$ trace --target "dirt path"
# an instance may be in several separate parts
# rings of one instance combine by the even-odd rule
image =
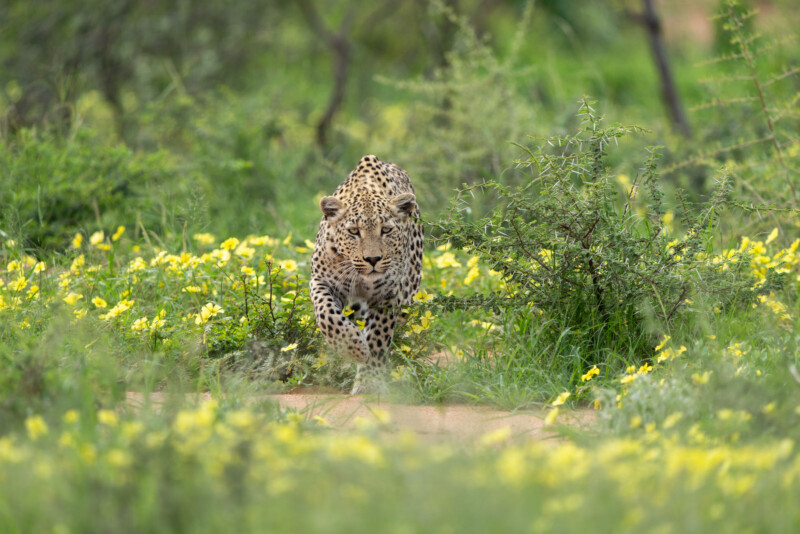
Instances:
[[[338,395],[285,394],[273,396],[282,407],[294,409],[311,417],[318,415],[334,427],[345,428],[367,423],[378,425],[383,432],[391,434],[410,431],[427,440],[436,441],[474,441],[496,430],[498,438],[506,432],[502,429],[508,428],[508,439],[516,441],[529,439],[544,440],[553,438],[556,434],[544,424],[544,413],[540,411],[520,412],[516,413],[498,410],[489,407],[464,405],[422,406],[382,402],[360,396]],[[590,425],[595,418],[592,410],[565,411],[559,418],[560,423],[581,427]]]
[[[346,429],[366,425],[376,426],[383,435],[393,435],[410,431],[427,442],[472,443],[495,431],[494,440],[498,442],[557,439],[557,434],[543,424],[545,413],[541,411],[509,412],[482,406],[457,405],[425,406],[391,403],[377,400],[371,397],[353,396],[337,393],[290,393],[265,396],[278,402],[283,409],[294,410],[310,419],[319,416],[330,426],[337,429]],[[581,428],[590,426],[595,421],[595,414],[591,409],[563,410],[558,419],[559,423]],[[132,392],[127,395],[129,404],[141,406],[144,401],[142,394]],[[166,400],[163,396],[157,393],[151,396],[151,401],[158,405]],[[206,393],[200,398],[211,398]]]

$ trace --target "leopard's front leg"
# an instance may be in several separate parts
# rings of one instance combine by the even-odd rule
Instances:
[[[398,309],[394,307],[368,307],[361,305],[360,310],[364,323],[364,328],[362,332],[362,336],[370,352],[370,358],[363,364],[358,364],[356,379],[352,393],[356,393],[366,390],[385,390],[386,368],[387,360],[398,315]]]

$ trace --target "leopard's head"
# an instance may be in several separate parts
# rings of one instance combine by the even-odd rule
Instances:
[[[407,247],[409,236],[409,220],[416,209],[416,199],[412,193],[404,193],[389,199],[378,197],[364,199],[348,204],[333,195],[321,198],[320,207],[329,227],[327,243],[330,252],[342,262],[349,262],[360,275],[368,279],[377,279],[399,270],[407,259]]]

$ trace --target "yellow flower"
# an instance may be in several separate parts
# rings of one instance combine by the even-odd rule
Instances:
[[[243,243],[235,249],[235,254],[244,259],[249,260],[253,258],[255,253],[255,249],[249,247],[244,243]]]
[[[72,424],[78,421],[80,416],[78,412],[75,409],[66,411],[63,416],[63,421],[68,424]]]
[[[166,324],[166,320],[164,318],[166,315],[166,310],[162,309],[152,320],[150,324],[150,329],[155,330],[162,327]]]
[[[7,271],[10,273],[20,269],[20,265],[18,261],[14,260],[10,261],[7,266]]]
[[[103,242],[105,238],[104,233],[103,231],[97,231],[90,236],[90,243],[91,245],[96,247],[101,243]]]
[[[97,308],[103,309],[107,307],[107,302],[103,299],[100,297],[94,297],[91,301],[95,306]]]
[[[78,273],[79,269],[85,265],[85,258],[83,254],[77,256],[73,261],[70,268],[70,271]]]
[[[33,299],[37,297],[38,295],[39,289],[40,289],[38,285],[32,285],[28,290],[27,294],[27,298],[29,299]]]
[[[464,280],[464,285],[470,285],[474,280],[480,276],[480,270],[477,266],[473,266],[468,273]]]
[[[27,279],[23,276],[19,276],[15,281],[9,284],[9,288],[16,291],[22,291],[26,287],[28,283]]]
[[[293,343],[286,346],[281,349],[281,352],[288,352],[294,350],[298,347],[298,344],[297,343]]]
[[[140,331],[146,329],[148,326],[148,321],[147,317],[142,317],[135,320],[131,327],[131,331]]]
[[[25,424],[29,438],[34,441],[48,432],[48,427],[43,418],[39,414],[26,419]]]
[[[549,411],[548,415],[545,417],[544,422],[545,426],[549,426],[553,424],[555,421],[559,413],[559,409],[558,407],[554,407],[553,409]]]
[[[563,404],[571,395],[571,393],[565,391],[558,395],[558,397],[553,401],[552,405],[555,406],[559,406]]]
[[[121,449],[116,448],[109,451],[106,456],[106,462],[113,467],[121,468],[125,468],[131,465],[133,461],[132,457],[130,453]]]
[[[663,349],[666,344],[671,338],[671,336],[665,335],[664,336],[662,340],[659,345],[655,348],[655,352],[659,352],[662,348]]]
[[[683,416],[683,412],[676,412],[671,414],[664,420],[663,427],[665,429],[671,428],[681,420]]]
[[[600,372],[596,365],[589,370],[584,374],[581,377],[581,381],[589,381]]]
[[[214,303],[209,302],[201,308],[201,311],[197,315],[195,320],[195,324],[202,324],[206,323],[209,319],[223,312],[224,312],[223,308]]]
[[[440,256],[433,259],[434,263],[437,267],[441,269],[449,267],[461,267],[461,263],[457,261],[453,253],[451,252],[445,252]]]
[[[47,268],[46,267],[45,263],[40,261],[35,264],[33,271],[33,273],[38,273],[43,271]]]
[[[695,385],[699,385],[706,384],[709,380],[710,376],[710,372],[706,370],[702,375],[698,373],[693,373],[691,378]]]
[[[112,241],[117,241],[122,236],[125,231],[126,230],[124,226],[118,226],[118,227],[115,233],[111,236]]]
[[[133,305],[135,301],[131,300],[123,299],[107,312],[107,313],[100,316],[101,319],[108,321],[117,317],[123,313],[129,310]]]
[[[220,248],[223,250],[232,250],[236,248],[239,244],[239,240],[237,238],[231,237],[224,241],[220,244]]]
[[[215,236],[209,233],[199,233],[193,235],[193,239],[200,245],[209,245],[213,244],[216,240]]]
[[[79,300],[83,299],[83,295],[72,292],[70,292],[67,296],[63,298],[63,301],[70,305],[71,306],[75,306]]]
[[[298,269],[298,265],[296,261],[291,259],[286,260],[278,261],[278,264],[282,270],[289,271],[295,271]]]
[[[765,245],[770,243],[775,240],[778,236],[779,232],[778,228],[776,226],[771,232],[764,243]]]
[[[193,293],[197,293],[203,290],[202,289],[201,287],[192,285],[193,286],[188,286],[182,289],[182,292]]]
[[[417,302],[421,302],[422,303],[431,301],[434,298],[432,294],[429,293],[424,290],[420,291],[414,295],[413,300]]]
[[[118,423],[118,418],[116,413],[113,410],[104,409],[97,411],[97,417],[99,422],[104,425],[109,426],[116,426]]]
[[[76,233],[71,243],[72,247],[76,249],[80,248],[82,246],[83,238],[82,234],[78,233]]]
[[[653,368],[652,366],[647,363],[646,363],[641,366],[640,367],[637,371],[638,374],[646,374],[650,372]]]

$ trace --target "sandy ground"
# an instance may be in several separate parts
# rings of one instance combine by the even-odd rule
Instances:
[[[472,443],[495,431],[496,442],[516,442],[528,440],[547,441],[558,441],[558,436],[551,428],[544,425],[545,413],[541,411],[509,412],[482,406],[454,405],[436,406],[425,406],[391,403],[371,397],[353,396],[337,393],[291,393],[262,397],[257,400],[275,400],[284,409],[294,410],[310,419],[318,415],[334,428],[346,429],[364,425],[373,425],[380,429],[381,433],[389,436],[406,432],[412,432],[425,442]],[[591,410],[562,410],[557,422],[579,428],[587,428],[595,421],[595,413]],[[145,400],[139,393],[128,393],[128,402],[134,405],[141,405]],[[153,394],[151,401],[158,404],[164,400],[159,394]]]

